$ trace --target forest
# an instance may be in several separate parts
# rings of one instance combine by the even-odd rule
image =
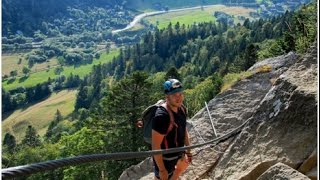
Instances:
[[[256,21],[245,20],[243,24],[230,25],[222,21],[217,23],[212,22],[196,24],[189,26],[182,24],[169,24],[167,28],[147,32],[141,37],[141,41],[121,48],[118,56],[114,57],[112,62],[93,66],[91,73],[83,78],[72,74],[67,77],[60,76],[55,79],[50,79],[33,87],[21,87],[7,91],[2,87],[2,113],[9,113],[22,106],[34,102],[38,102],[49,96],[53,92],[63,89],[76,88],[78,92],[76,98],[75,109],[71,116],[71,120],[66,120],[58,109],[44,136],[40,137],[36,129],[30,125],[25,131],[25,135],[21,142],[16,141],[15,135],[7,133],[3,136],[2,157],[2,168],[80,155],[89,154],[148,150],[142,139],[142,130],[136,127],[136,121],[145,108],[163,97],[162,84],[166,78],[173,77],[181,80],[185,89],[185,102],[190,118],[203,107],[203,103],[210,100],[223,90],[227,78],[233,77],[244,72],[259,60],[284,54],[293,51],[303,54],[317,36],[317,3],[313,2],[294,12],[289,12],[267,19],[260,19]],[[49,172],[32,175],[27,179],[73,179],[80,177],[87,179],[101,179],[105,176],[109,179],[117,179],[124,169],[133,164],[137,164],[141,159],[123,161],[107,161],[96,163],[62,168]],[[66,52],[61,48],[43,48],[28,57],[29,61],[36,63],[42,61],[41,57],[55,56],[59,55],[63,57],[63,63],[67,64],[88,63],[96,56],[94,52],[97,35],[88,33],[88,35],[70,40],[77,46],[82,42],[84,46],[88,45],[89,53],[74,53]],[[56,31],[56,27],[60,24],[59,32],[69,36],[81,29],[73,29],[76,23],[64,24],[69,21],[63,21],[54,25],[47,23],[47,33],[44,38],[50,37],[49,31]],[[90,12],[86,13],[73,9],[68,9],[69,13],[79,17],[97,17]],[[128,1],[115,1],[116,6],[121,9]],[[103,32],[106,28],[98,26],[89,26],[95,30]],[[127,17],[133,17],[136,11],[125,11]],[[44,31],[41,30],[38,35],[40,42]],[[8,29],[2,32],[10,35],[10,29],[7,25]],[[53,13],[56,7],[52,7],[47,13]],[[131,19],[126,17],[122,24],[127,23]],[[41,8],[41,3],[36,5],[31,3],[34,7]],[[78,21],[77,27],[86,23]],[[47,1],[47,3],[56,4],[56,1]],[[4,40],[9,44],[10,38]],[[63,27],[68,31],[60,31]],[[72,3],[70,0],[62,3]],[[22,37],[22,41],[29,41]],[[7,0],[2,3],[10,3]],[[17,15],[13,18],[21,18]]]

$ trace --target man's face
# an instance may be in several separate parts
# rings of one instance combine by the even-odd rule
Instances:
[[[172,106],[176,107],[180,107],[182,105],[184,98],[183,92],[178,92],[173,94],[167,95],[168,103]]]

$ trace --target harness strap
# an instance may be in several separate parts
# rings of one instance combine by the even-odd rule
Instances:
[[[166,137],[173,128],[175,126],[177,129],[178,127],[179,126],[175,123],[174,116],[171,110],[168,106],[166,102],[165,102],[160,106],[162,106],[166,109],[169,114],[170,119],[170,123],[165,136],[164,139],[164,144],[166,149],[168,149],[168,143]],[[176,145],[176,147],[178,147],[177,134],[178,133],[176,129],[175,136],[175,140],[174,138]],[[182,110],[184,114],[185,114],[185,110]],[[181,109],[183,109],[182,107]]]
[[[163,155],[163,160],[170,161],[175,160],[179,158],[180,158],[180,156],[168,157],[164,157]]]

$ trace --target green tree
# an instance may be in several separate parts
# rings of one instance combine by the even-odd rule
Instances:
[[[17,70],[12,70],[14,71],[10,71],[10,76],[13,77],[17,76],[18,72],[17,74]]]
[[[59,110],[58,108],[54,116],[54,121],[56,121],[58,123],[63,120],[63,117],[60,111]]]
[[[208,102],[210,100],[215,96],[217,92],[220,92],[219,87],[219,81],[221,81],[217,79],[217,76],[213,76],[215,77],[210,77],[205,79],[205,80],[200,83],[197,84],[193,89],[189,89],[185,90],[185,105],[187,106],[188,110],[188,115],[191,117],[197,112],[204,106],[204,102]]]
[[[64,147],[61,150],[61,156],[64,157],[76,156],[88,154],[93,154],[106,153],[106,149],[109,144],[105,144],[104,141],[105,138],[109,138],[106,131],[99,131],[93,130],[87,127],[83,127],[82,129],[71,135],[62,136],[58,143],[60,147]],[[92,163],[94,164],[81,165],[67,168],[63,170],[64,178],[67,179],[76,179],[80,177],[83,179],[101,179],[101,174],[107,170],[103,163]],[[107,139],[108,142],[111,139]]]
[[[244,70],[246,70],[250,68],[251,66],[255,64],[258,58],[257,51],[258,48],[253,44],[251,44],[246,48],[244,56],[245,61],[244,66]]]
[[[96,127],[100,126],[104,127],[104,132],[111,128],[114,135],[112,139],[108,139],[108,143],[112,144],[111,146],[107,146],[108,150],[112,152],[127,151],[138,151],[146,149],[143,139],[141,130],[136,128],[136,122],[144,108],[149,104],[150,89],[151,85],[147,80],[148,76],[146,72],[135,71],[131,76],[127,76],[111,87],[110,91],[106,97],[102,101],[102,106],[104,110],[100,116],[95,118],[100,119],[95,124],[90,123]],[[109,176],[117,179],[124,169],[131,165],[140,162],[137,160],[127,160],[129,161],[109,162],[108,164]],[[96,125],[101,122],[101,118],[105,119],[102,125]]]
[[[22,144],[28,146],[33,147],[40,146],[41,144],[40,136],[37,133],[36,129],[30,125],[29,125],[26,130],[25,136],[23,140],[22,139]]]
[[[23,73],[26,77],[30,71],[30,69],[28,67],[24,66],[22,70]]]
[[[9,153],[13,153],[15,150],[16,144],[16,140],[14,136],[9,133],[6,133],[4,137],[3,144],[3,145],[7,146],[8,150]]]
[[[93,87],[89,86],[84,86],[83,84],[85,83],[82,83],[79,88],[78,94],[77,94],[75,106],[75,110],[77,110],[81,108],[85,108],[87,109],[89,108],[92,101],[92,99]]]
[[[54,73],[57,75],[60,75],[61,73],[62,71],[63,73],[63,66],[59,65],[61,66],[59,66],[54,69]]]
[[[44,146],[31,147],[27,146],[22,148],[14,154],[14,158],[11,159],[13,162],[12,166],[18,166],[47,161],[56,159],[61,158],[59,149],[63,148],[57,144],[44,144]],[[62,172],[63,168],[61,168],[53,171],[49,171],[35,174],[28,177],[27,179],[33,180],[44,179],[63,179],[63,175]]]
[[[178,72],[177,68],[173,67],[171,67],[167,72],[165,77],[165,81],[166,80],[170,78],[180,79],[178,80],[183,81],[179,78],[181,78],[179,73]]]
[[[218,94],[220,93],[223,82],[223,80],[222,76],[218,73],[214,73],[211,77],[213,88],[213,89],[210,96],[213,98],[214,97]]]
[[[52,123],[50,123],[46,133],[45,136],[48,139],[52,137],[53,133],[53,129],[57,126],[59,122],[63,120],[63,118],[60,111],[59,110],[58,108],[56,112],[57,113],[55,113],[53,121],[50,122]]]

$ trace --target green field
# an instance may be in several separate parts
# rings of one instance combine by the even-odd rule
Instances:
[[[215,18],[205,11],[197,10],[190,10],[192,11],[187,11],[177,12],[160,15],[148,17],[146,19],[148,22],[154,25],[157,25],[158,28],[161,29],[166,28],[170,22],[174,25],[175,25],[178,21],[180,25],[185,24],[186,26],[191,25],[197,22],[204,22],[215,21]]]
[[[32,87],[39,83],[41,83],[47,81],[49,77],[53,79],[58,76],[54,74],[54,67],[47,71],[45,70],[30,74],[28,78],[21,82],[21,78],[16,78],[16,80],[12,82],[4,81],[2,83],[2,87],[7,90],[10,90],[16,88],[20,86],[28,87]],[[91,72],[93,64],[94,65],[96,65],[100,63],[103,64],[111,61],[113,57],[117,56],[119,53],[118,49],[113,51],[109,51],[111,52],[109,54],[105,53],[102,53],[99,59],[95,59],[92,64],[84,65],[78,67],[70,66],[64,66],[63,69],[64,69],[61,75],[69,76],[71,72],[75,75],[80,75],[78,76],[83,77]]]
[[[143,10],[150,8],[154,8],[155,6],[153,5],[157,4],[161,4],[163,7],[167,6],[173,8],[189,7],[198,6],[204,3],[207,4],[215,4],[222,3],[225,1],[217,0],[208,0],[204,1],[186,0],[182,0],[184,1],[178,0],[161,0],[161,2],[158,1],[160,0],[147,0],[149,1],[143,0],[137,0],[133,2],[135,3],[130,2],[132,3],[129,2],[129,5],[133,7],[138,9]]]
[[[164,14],[147,17],[144,19],[148,22],[156,26],[160,29],[167,27],[170,22],[174,25],[179,21],[180,25],[184,24],[187,26],[196,23],[215,21],[216,20],[214,16],[213,15],[215,11],[222,11],[230,15],[234,16],[235,24],[239,22],[242,22],[236,17],[241,16],[243,16],[249,18],[250,18],[249,12],[252,12],[256,10],[242,7],[230,7],[222,5],[214,5],[216,6],[212,6],[201,9],[193,10],[182,11],[176,12],[172,12]]]
[[[16,110],[12,114],[2,121],[2,137],[8,132],[15,136],[17,141],[21,141],[25,134],[24,134],[26,130],[28,125],[32,125],[37,131],[39,135],[43,136],[45,134],[50,123],[53,119],[58,108],[64,118],[69,115],[74,109],[75,100],[77,91],[75,90],[64,90],[57,93],[52,93],[50,97],[45,100],[27,107]]]

